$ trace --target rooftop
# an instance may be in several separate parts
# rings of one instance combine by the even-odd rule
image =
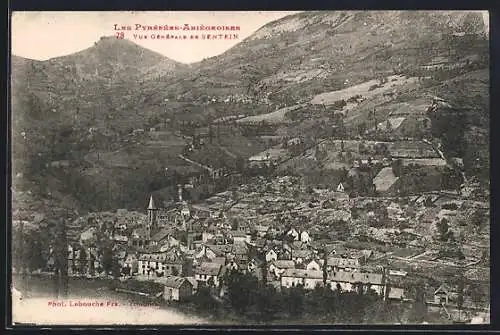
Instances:
[[[192,285],[190,281],[189,282],[186,278],[175,276],[165,276],[167,277],[163,277],[155,278],[154,281],[156,282],[172,288],[179,288],[186,282],[187,282],[191,285]]]
[[[214,276],[218,275],[222,267],[222,265],[218,263],[206,262],[204,262],[200,264],[200,266],[195,269],[195,273],[200,274],[202,274]]]
[[[372,273],[351,272],[339,271],[335,271],[337,272],[332,272],[328,275],[328,279],[335,282],[361,283],[366,284],[373,284],[378,285],[382,284],[382,274]]]
[[[282,278],[285,277],[303,278],[322,279],[323,277],[323,272],[321,271],[312,270],[298,269],[286,269],[282,275]]]
[[[295,268],[295,264],[293,261],[289,260],[277,260],[273,262],[270,264],[274,264],[274,266],[280,269],[293,269]]]

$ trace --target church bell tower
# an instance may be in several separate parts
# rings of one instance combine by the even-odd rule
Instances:
[[[146,233],[149,240],[156,230],[157,226],[157,212],[158,210],[156,206],[152,194],[150,197],[148,208],[147,207],[148,213],[148,221],[146,227]]]

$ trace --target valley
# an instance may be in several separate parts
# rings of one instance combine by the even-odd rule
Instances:
[[[47,245],[64,225],[70,243],[85,245],[81,238],[92,228],[110,235],[101,222],[125,222],[128,240],[138,239],[135,229],[144,226],[147,199],[154,199],[158,207],[176,212],[181,203],[189,203],[189,215],[201,231],[227,246],[226,232],[235,240],[248,234],[247,247],[267,252],[271,243],[278,243],[277,250],[286,254],[289,232],[308,233],[304,246],[290,246],[309,261],[319,262],[319,254],[327,253],[325,245],[335,244],[334,249],[371,250],[368,274],[389,267],[410,275],[402,280],[413,302],[417,297],[415,281],[422,280],[429,295],[445,281],[456,289],[454,277],[467,270],[485,271],[489,255],[481,245],[489,244],[489,134],[490,94],[488,38],[480,13],[468,12],[339,11],[335,12],[301,12],[269,23],[224,53],[193,64],[181,64],[129,41],[104,36],[86,50],[42,62],[12,55],[12,199],[14,230],[37,237]],[[468,278],[467,284],[481,286],[480,305],[484,307],[484,279]],[[270,277],[276,287],[288,287],[285,279]],[[186,241],[180,242],[182,253],[190,256]],[[297,262],[297,256],[280,256],[280,260]],[[310,270],[302,264],[292,270]],[[434,278],[426,277],[423,272],[434,273]],[[303,238],[291,235],[296,243]]]

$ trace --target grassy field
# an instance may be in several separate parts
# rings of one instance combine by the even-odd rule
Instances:
[[[312,104],[322,104],[329,105],[341,100],[346,100],[357,95],[360,95],[365,98],[369,99],[377,95],[389,92],[393,90],[400,89],[401,86],[410,84],[414,84],[417,80],[417,78],[406,78],[402,76],[391,76],[387,78],[387,83],[381,84],[379,80],[372,80],[340,90],[319,94],[314,97],[311,101]]]
[[[287,112],[295,110],[303,106],[301,105],[295,105],[290,107],[286,107],[273,112],[254,116],[247,117],[237,120],[238,123],[257,123],[261,122],[274,123],[282,123],[287,122],[286,115]]]

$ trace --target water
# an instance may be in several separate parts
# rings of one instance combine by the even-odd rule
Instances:
[[[27,277],[23,286],[19,278],[13,277],[14,287],[22,293],[22,299],[18,299],[18,294],[12,294],[12,308],[13,322],[32,323],[40,325],[182,325],[208,324],[208,321],[198,317],[179,312],[172,308],[155,305],[150,301],[119,293],[107,288],[107,283],[102,280],[94,280],[70,278],[68,289],[69,293],[67,299],[58,299],[53,279],[49,277]]]

